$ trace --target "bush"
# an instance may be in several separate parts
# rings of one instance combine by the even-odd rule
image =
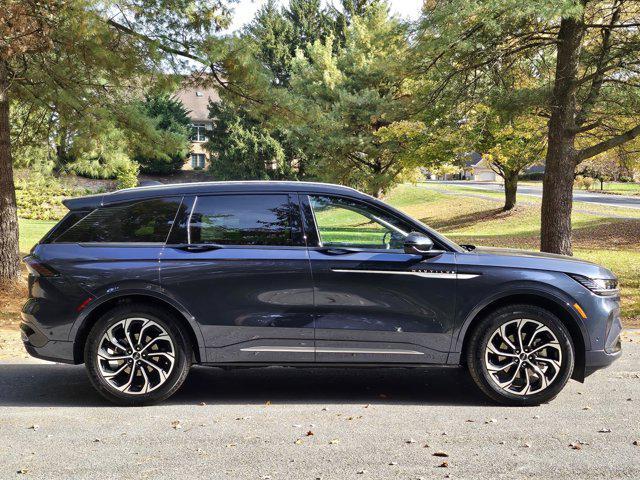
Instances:
[[[66,214],[67,210],[61,202],[66,198],[92,193],[85,189],[64,187],[56,178],[37,174],[31,174],[28,179],[20,179],[16,181],[16,195],[18,210],[18,217],[26,219],[43,220],[58,220]]]
[[[525,173],[518,176],[519,179],[521,180],[536,181],[540,181],[544,180],[544,172],[536,172],[534,173]]]
[[[136,187],[138,183],[139,165],[134,162],[129,162],[119,166],[116,171],[116,188],[119,189],[131,188]]]
[[[574,183],[574,187],[586,190],[590,190],[592,188],[595,181],[592,177],[587,176],[577,175],[575,178]]]

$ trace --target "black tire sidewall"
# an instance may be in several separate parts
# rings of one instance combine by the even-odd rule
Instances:
[[[189,340],[172,316],[153,306],[132,304],[120,306],[108,312],[98,319],[91,329],[87,337],[84,350],[84,361],[91,382],[95,389],[104,397],[114,403],[124,405],[146,405],[159,402],[169,397],[179,389],[186,377],[191,365],[192,349]],[[173,370],[165,383],[152,392],[134,395],[120,392],[111,386],[103,377],[99,370],[97,359],[97,353],[100,341],[108,328],[118,322],[130,317],[146,318],[160,324],[170,336],[175,348],[175,361]]]
[[[572,375],[575,362],[575,349],[568,330],[554,314],[542,308],[524,305],[504,307],[494,312],[484,319],[473,332],[467,360],[470,371],[475,382],[485,394],[500,403],[512,405],[537,405],[549,401],[560,393]],[[549,387],[539,392],[528,395],[518,395],[507,392],[494,383],[486,367],[484,360],[485,349],[492,334],[503,324],[516,319],[530,319],[540,322],[551,330],[558,339],[562,353],[562,362],[560,372]]]

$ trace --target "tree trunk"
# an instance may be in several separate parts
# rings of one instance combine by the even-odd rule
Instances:
[[[541,212],[541,251],[568,255],[572,255],[571,224],[572,198],[574,173],[577,162],[577,153],[575,147],[576,83],[580,50],[584,31],[582,19],[562,18],[558,38],[558,46],[555,81],[551,101],[551,115],[548,126],[548,145],[543,186],[543,194]]]
[[[13,174],[10,137],[8,80],[6,64],[0,60],[0,282],[16,280],[20,277],[17,211]]]
[[[514,208],[516,204],[516,200],[518,181],[518,173],[506,173],[505,171],[504,177],[505,203],[503,209],[504,211],[508,211]]]

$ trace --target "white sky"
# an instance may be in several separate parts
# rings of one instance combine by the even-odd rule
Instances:
[[[233,5],[234,11],[233,20],[230,31],[235,31],[251,21],[256,12],[267,0],[239,0],[239,2]],[[389,0],[392,13],[406,19],[416,19],[419,15],[423,0]],[[325,3],[332,3],[332,0],[324,0]],[[279,0],[280,4],[286,2],[286,0]]]

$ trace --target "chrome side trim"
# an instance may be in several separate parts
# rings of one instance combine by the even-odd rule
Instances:
[[[414,271],[403,271],[381,270],[346,269],[332,269],[333,272],[342,273],[357,273],[380,274],[410,275],[426,278],[458,279],[462,280],[474,278],[480,276],[477,274],[458,274],[449,271],[445,272],[421,271],[418,270]]]
[[[273,346],[258,346],[254,347],[250,347],[242,348],[241,351],[248,352],[275,352],[298,353],[331,353],[354,354],[384,354],[407,355],[424,355],[423,352],[408,350],[373,349],[343,348],[338,347],[328,348],[300,347]]]

